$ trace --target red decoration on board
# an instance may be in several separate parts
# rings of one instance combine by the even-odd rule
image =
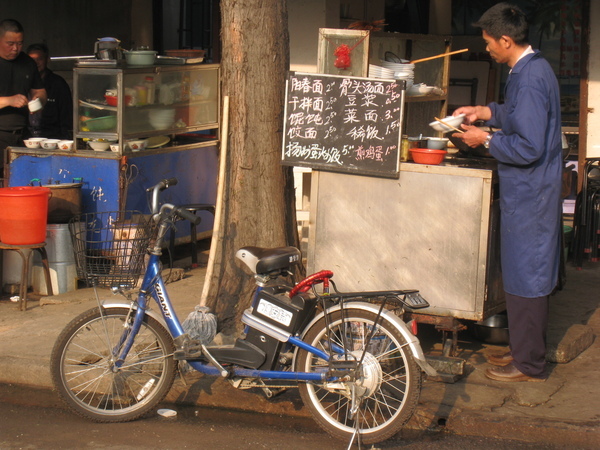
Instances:
[[[350,55],[351,49],[345,44],[341,44],[343,45],[338,46],[334,52],[334,56],[336,56],[336,60],[334,61],[334,65],[336,68],[344,70],[349,68],[351,64],[351,60]]]

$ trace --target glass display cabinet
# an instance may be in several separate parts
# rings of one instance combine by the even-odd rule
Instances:
[[[95,151],[89,146],[96,141],[113,143],[112,152],[121,155],[139,150],[133,141],[147,140],[148,149],[156,148],[169,149],[197,145],[197,140],[190,142],[176,137],[200,131],[218,129],[219,119],[219,64],[214,64],[183,65],[111,68],[95,67],[78,67],[74,69],[74,151]],[[214,133],[197,133],[210,140]]]
[[[165,192],[162,198],[165,202],[179,205],[188,204],[214,204],[216,200],[219,146],[218,135],[220,115],[219,64],[174,64],[170,65],[101,67],[90,65],[75,67],[73,80],[74,104],[74,145],[72,150],[33,148],[9,148],[9,186],[25,186],[39,179],[43,184],[70,183],[75,179],[82,180],[82,213],[122,210],[136,210],[149,214],[146,189],[163,179],[177,177],[180,185]],[[202,221],[197,228],[198,238],[208,237],[212,231],[213,215],[202,210]],[[190,232],[187,227],[177,227],[175,244],[190,240]]]

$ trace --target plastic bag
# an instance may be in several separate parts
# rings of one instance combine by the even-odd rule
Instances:
[[[209,308],[204,306],[196,306],[194,311],[189,314],[182,324],[184,331],[188,334],[191,339],[199,341],[201,344],[206,345],[213,341],[217,330],[217,319],[215,315],[211,313]]]

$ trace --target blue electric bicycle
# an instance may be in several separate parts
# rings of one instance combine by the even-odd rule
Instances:
[[[331,279],[333,272],[325,270],[314,274],[295,284],[291,281],[292,270],[301,260],[299,250],[293,247],[266,248],[244,247],[235,255],[253,272],[257,285],[251,306],[242,314],[246,332],[231,345],[213,345],[191,336],[183,328],[174,310],[161,274],[160,258],[165,235],[177,219],[198,220],[191,212],[170,204],[159,205],[159,193],[178,181],[170,178],[151,188],[151,219],[124,212],[83,215],[70,223],[77,260],[78,276],[93,285],[111,285],[126,298],[122,301],[99,301],[97,307],[83,313],[69,323],[59,336],[52,353],[51,368],[54,385],[68,406],[82,416],[98,422],[122,422],[139,418],[157,406],[171,388],[180,361],[186,361],[194,369],[205,374],[224,377],[237,389],[260,388],[269,397],[286,388],[299,387],[302,400],[320,426],[334,436],[343,439],[357,439],[366,444],[379,442],[395,435],[413,414],[420,395],[423,371],[434,376],[436,371],[427,363],[417,338],[402,319],[404,311],[429,306],[416,290],[365,292],[339,292]],[[144,266],[140,289],[133,289]],[[158,307],[151,309],[152,298]]]

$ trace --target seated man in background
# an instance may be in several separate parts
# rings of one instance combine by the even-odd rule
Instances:
[[[44,108],[40,111],[30,115],[29,126],[31,135],[35,137],[42,137],[60,139],[72,139],[73,113],[72,94],[69,86],[65,80],[48,68],[49,56],[49,52],[48,47],[44,44],[32,44],[27,49],[27,53],[36,63],[47,93],[47,102]]]

